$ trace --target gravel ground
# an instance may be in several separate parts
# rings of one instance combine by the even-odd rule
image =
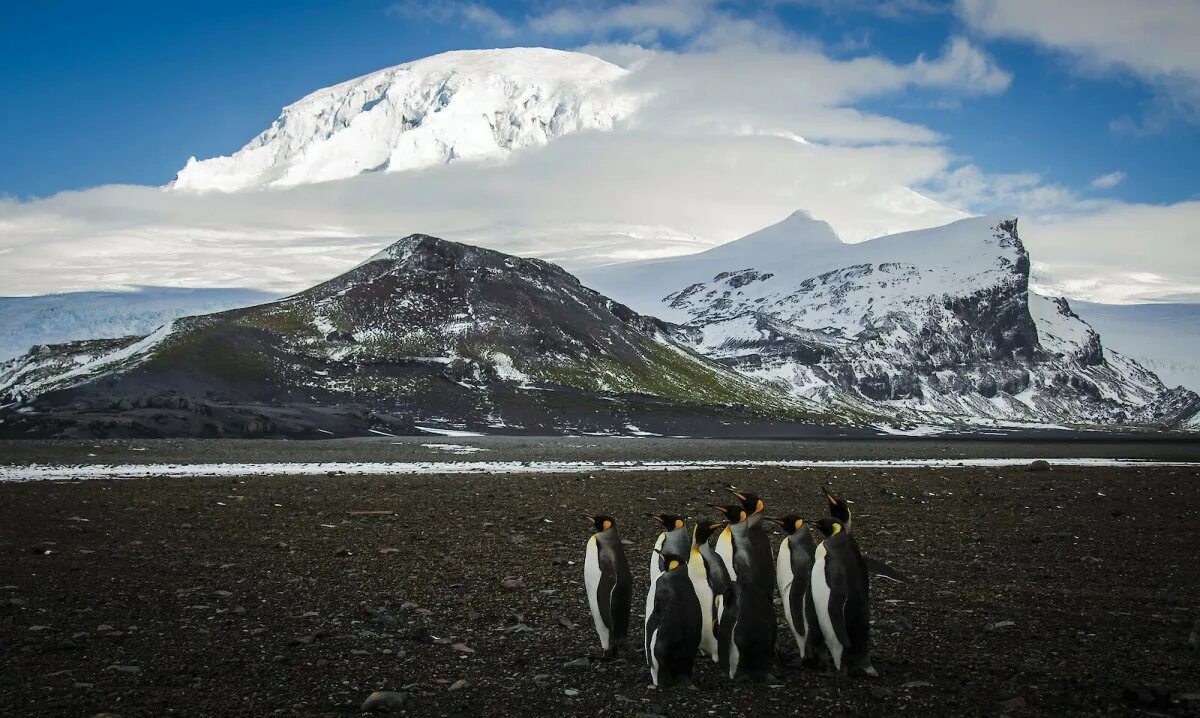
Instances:
[[[402,691],[408,715],[765,715],[804,712],[903,715],[1200,715],[1200,654],[1188,642],[1200,612],[1200,468],[1057,468],[1041,473],[1020,469],[756,470],[534,475],[193,479],[0,483],[0,715],[354,715],[372,690]],[[636,650],[615,661],[602,661],[583,592],[582,559],[588,528],[579,514],[602,511],[617,516],[635,574],[634,646],[654,529],[645,511],[672,510],[706,517],[732,484],[763,494],[770,513],[823,511],[819,485],[828,481],[857,504],[855,531],[865,551],[914,576],[912,584],[873,583],[873,659],[881,678],[838,678],[787,666],[770,685],[733,685],[710,663],[698,661],[694,689],[655,690]]]

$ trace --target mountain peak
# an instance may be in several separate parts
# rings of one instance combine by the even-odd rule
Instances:
[[[627,70],[585,53],[539,48],[452,51],[381,70],[315,92],[284,108],[270,127],[232,155],[201,161],[190,160],[170,186],[176,190],[229,191],[272,186],[285,186],[341,179],[369,172],[398,172],[461,161],[503,158],[515,150],[545,144],[562,135],[581,130],[608,130],[635,111],[640,98],[616,86]]]
[[[736,240],[709,250],[706,254],[716,256],[735,255],[757,259],[784,256],[817,247],[835,247],[843,244],[829,224],[814,218],[807,211],[797,210],[781,221]]]

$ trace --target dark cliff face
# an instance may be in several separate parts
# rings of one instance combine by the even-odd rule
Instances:
[[[799,405],[673,343],[663,323],[598,294],[555,265],[415,234],[340,276],[291,297],[255,307],[180,320],[152,350],[84,381],[41,392],[21,414],[10,412],[0,426],[3,435],[188,435],[303,436],[363,434],[373,427],[391,433],[412,433],[421,422],[508,432],[551,433],[586,430],[609,431],[661,421],[711,420],[730,406],[740,406],[746,416],[802,417]]]

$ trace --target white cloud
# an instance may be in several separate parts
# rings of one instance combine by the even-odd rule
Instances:
[[[662,33],[680,36],[691,34],[712,18],[716,12],[712,0],[640,0],[635,2],[610,4],[572,5],[557,8],[547,13],[529,18],[526,25],[530,31],[551,35],[570,36],[603,37],[614,32],[628,33],[643,40],[652,39]]]
[[[1033,257],[1048,268],[1039,279],[1049,291],[1085,300],[1113,303],[1131,303],[1153,301],[1196,301],[1200,296],[1200,248],[1194,227],[1200,226],[1200,201],[1164,205],[1112,203],[1091,213],[1022,222],[1022,236]]]
[[[1116,187],[1125,179],[1126,175],[1123,171],[1115,171],[1098,176],[1089,183],[1093,188],[1102,189],[1110,189]]]
[[[1200,53],[1196,49],[1196,39],[1200,34],[1200,3],[1193,0],[1034,0],[958,0],[958,14],[974,30],[987,36],[1028,41],[1071,57],[1078,71],[1088,74],[1119,72],[1130,74],[1155,87],[1159,97],[1139,122],[1123,116],[1115,120],[1113,128],[1143,131],[1159,129],[1173,117],[1200,123]]]
[[[1063,214],[1077,214],[1097,210],[1099,202],[1081,199],[1076,192],[1063,186],[1046,183],[1041,175],[1032,172],[988,174],[973,165],[965,165],[937,176],[922,188],[931,196],[947,204],[977,213],[1009,213],[1044,216]]]
[[[901,19],[907,17],[937,15],[947,11],[947,5],[937,0],[782,0],[783,3],[810,6],[829,14],[842,14],[848,12],[867,13],[890,19]]]
[[[455,24],[477,28],[488,34],[502,38],[510,38],[516,34],[518,29],[517,24],[500,14],[490,7],[482,3],[457,0],[407,0],[389,5],[388,12],[393,15],[417,21],[431,21],[443,24]]]

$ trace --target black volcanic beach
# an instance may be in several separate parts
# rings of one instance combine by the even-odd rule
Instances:
[[[1187,643],[1200,612],[1196,558],[1200,544],[1200,466],[1067,466],[1054,458],[1099,456],[1188,461],[1198,458],[1192,442],[773,442],[427,437],[423,439],[331,442],[11,442],[0,447],[6,467],[29,464],[315,461],[487,461],[930,457],[1046,457],[1051,470],[1031,472],[1025,464],[985,466],[649,469],[565,473],[427,474],[0,481],[0,711],[8,715],[353,715],[375,689],[403,692],[408,715],[770,715],[802,712],[886,715],[1191,715],[1200,713],[1200,654]],[[653,690],[637,646],[653,526],[645,512],[672,510],[703,517],[736,486],[762,494],[771,513],[824,511],[820,487],[827,482],[856,504],[855,532],[865,552],[914,577],[912,585],[872,582],[873,656],[881,678],[839,678],[787,666],[767,685],[733,684],[710,663],[698,661],[694,690]],[[602,661],[583,592],[582,555],[589,529],[579,514],[604,511],[617,517],[634,572],[633,650],[617,661]],[[785,659],[796,651],[781,630]],[[459,455],[444,445],[484,449]]]

